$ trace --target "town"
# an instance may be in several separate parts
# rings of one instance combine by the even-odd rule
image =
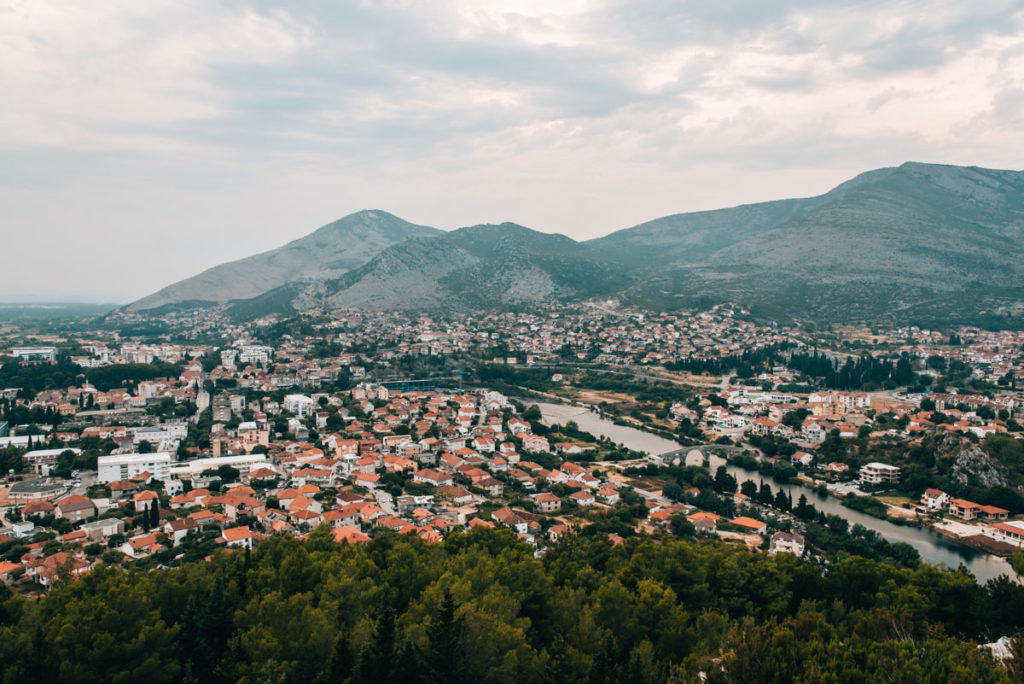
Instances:
[[[1024,540],[1024,499],[1013,489],[1022,475],[1005,466],[1021,455],[1024,367],[1024,333],[963,328],[946,335],[916,328],[870,331],[831,341],[799,327],[752,323],[735,307],[721,306],[688,316],[554,306],[532,313],[448,316],[347,311],[237,323],[214,308],[155,315],[124,314],[57,335],[3,329],[9,349],[0,372],[0,445],[5,473],[0,578],[24,592],[39,592],[104,564],[175,565],[207,558],[216,548],[249,548],[270,535],[306,536],[323,525],[339,543],[357,544],[390,531],[435,543],[453,533],[478,527],[508,527],[540,553],[567,533],[607,535],[615,544],[632,535],[715,535],[757,549],[826,558],[835,546],[808,532],[808,524],[846,532],[846,522],[786,496],[785,486],[804,485],[841,498],[850,508],[904,524],[926,524],[985,551],[1010,556]],[[547,421],[534,404],[540,400],[575,404],[622,425],[670,437],[680,450],[676,454],[645,453],[566,423]],[[957,440],[955,491],[948,493],[912,453],[923,443],[940,445]],[[964,449],[994,450],[984,488],[966,471]],[[712,454],[751,473],[748,479],[706,469]],[[854,366],[860,376],[856,385],[842,378]]]

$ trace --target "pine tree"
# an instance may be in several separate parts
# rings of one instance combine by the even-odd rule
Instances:
[[[429,643],[427,661],[433,681],[456,683],[464,680],[464,674],[461,655],[464,638],[462,620],[455,615],[456,608],[449,589],[445,588],[442,602],[437,613],[432,620],[429,629]]]
[[[388,605],[378,619],[374,638],[359,654],[353,673],[353,682],[365,682],[369,684],[387,684],[395,680],[392,676],[395,663],[394,655],[395,647],[395,610]]]

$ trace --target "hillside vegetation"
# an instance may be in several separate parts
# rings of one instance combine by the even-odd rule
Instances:
[[[339,546],[324,526],[303,541],[282,537],[267,539],[252,552],[219,553],[208,562],[149,572],[103,569],[58,588],[36,603],[12,596],[0,603],[0,661],[3,681],[208,682],[696,682],[702,672],[710,682],[850,682],[879,681],[1004,682],[1014,677],[971,640],[1018,632],[1024,619],[1024,588],[1005,579],[978,586],[969,574],[922,566],[912,571],[854,556],[838,559],[827,573],[790,555],[753,554],[724,542],[633,539],[615,547],[606,538],[570,536],[540,560],[509,531],[481,530],[452,536],[435,546],[388,533],[356,547]]]

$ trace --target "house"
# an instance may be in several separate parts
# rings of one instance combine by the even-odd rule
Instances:
[[[694,526],[697,533],[714,533],[717,528],[717,523],[721,517],[713,513],[699,511],[686,517]]]
[[[479,479],[475,482],[475,486],[485,490],[491,498],[497,498],[502,496],[503,492],[503,483],[495,478],[487,476]]]
[[[528,521],[524,519],[507,507],[490,512],[492,519],[504,526],[512,528],[519,534],[527,534],[529,527]]]
[[[191,518],[168,520],[163,527],[163,531],[170,540],[173,546],[177,546],[189,533],[200,528],[199,524]]]
[[[507,423],[508,428],[512,435],[516,436],[517,435],[528,433],[531,431],[531,426],[526,422],[518,418],[512,418]]]
[[[541,452],[546,453],[550,452],[550,445],[548,440],[546,437],[530,434],[524,434],[522,437],[522,442],[524,450],[531,452]]]
[[[553,513],[561,510],[561,499],[552,493],[546,492],[532,495],[532,499],[538,512],[545,513]]]
[[[982,506],[978,504],[962,499],[957,498],[949,500],[949,514],[964,520],[972,520],[982,515]]]
[[[227,546],[234,546],[252,549],[255,541],[255,536],[250,530],[248,526],[242,526],[240,527],[224,529],[222,538]]]
[[[801,427],[801,435],[804,440],[811,444],[820,444],[824,442],[827,436],[827,429],[820,423],[816,421],[805,420]]]
[[[605,483],[597,492],[597,497],[607,504],[613,506],[617,504],[620,499],[620,496],[617,489],[610,483]]]
[[[793,454],[791,461],[795,464],[799,464],[804,467],[810,467],[814,461],[814,457],[812,454],[802,451],[798,451]]]
[[[730,521],[731,524],[741,527],[748,531],[764,535],[767,530],[767,526],[764,522],[744,516],[741,516]]]
[[[438,488],[438,495],[444,498],[450,499],[454,505],[460,506],[468,504],[473,501],[473,494],[465,488],[451,485],[443,485]]]
[[[946,493],[938,489],[928,488],[922,495],[921,500],[921,504],[928,512],[944,510],[949,504],[951,497]]]
[[[380,476],[375,473],[354,473],[351,479],[353,483],[359,485],[372,489],[376,487],[380,480]]]
[[[333,528],[337,527],[358,525],[360,521],[359,511],[356,508],[344,507],[350,509],[347,511],[343,509],[333,509],[322,513],[321,518]]]
[[[454,479],[452,475],[428,468],[424,468],[413,474],[413,482],[432,485],[436,487],[444,485],[454,485]]]
[[[332,529],[332,534],[336,542],[341,543],[353,544],[367,542],[372,539],[356,527],[349,525],[343,525]]]
[[[571,532],[571,528],[567,525],[563,524],[557,524],[550,527],[548,531],[548,535],[551,541],[556,541],[565,534]]]
[[[1019,547],[1024,543],[1024,521],[1015,521],[1006,523],[1000,522],[992,525],[993,530],[1001,540]]]
[[[51,586],[63,573],[67,573],[71,577],[76,577],[86,573],[91,569],[91,564],[83,559],[71,555],[65,552],[58,552],[50,556],[31,560],[25,566],[26,574],[45,587]]]
[[[22,509],[22,513],[24,517],[36,516],[40,516],[44,517],[54,515],[56,510],[53,504],[45,500],[30,501],[25,504]]]
[[[136,536],[123,543],[119,548],[122,553],[136,559],[145,558],[165,548],[158,541],[158,532],[151,532],[146,534]]]
[[[569,498],[576,502],[580,507],[588,507],[596,504],[596,500],[594,494],[588,491],[581,490],[573,493]]]
[[[124,521],[118,518],[107,518],[85,523],[80,528],[92,542],[99,542],[116,534],[122,534],[125,528]]]
[[[159,498],[157,494],[150,490],[144,490],[133,495],[134,510],[137,512],[148,511],[151,505],[154,506],[158,506],[159,502]]]
[[[89,498],[79,495],[70,495],[58,501],[56,505],[56,513],[57,517],[65,518],[73,522],[77,522],[83,520],[96,514],[96,510],[93,503]]]
[[[66,545],[68,544],[83,543],[89,539],[85,531],[78,529],[63,535],[61,538],[62,543]]]
[[[14,572],[23,568],[23,566],[17,563],[6,561],[0,561],[0,578],[6,583],[11,583],[14,579]]]
[[[981,517],[987,520],[1004,520],[1008,518],[1009,514],[1008,510],[989,505],[983,505],[981,508]]]
[[[770,541],[769,553],[773,555],[779,553],[792,553],[799,557],[803,555],[805,547],[804,537],[798,534],[780,531],[771,536]]]

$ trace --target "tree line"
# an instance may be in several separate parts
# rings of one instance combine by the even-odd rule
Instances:
[[[754,554],[725,542],[636,537],[615,546],[607,537],[567,536],[542,558],[507,529],[455,533],[436,545],[382,531],[366,545],[338,545],[323,526],[303,540],[273,536],[252,551],[217,552],[209,561],[153,572],[101,567],[35,601],[7,594],[0,603],[1,681],[218,682],[657,682],[824,681],[847,682],[879,681],[1005,682],[1014,677],[973,640],[1018,633],[1024,623],[1024,588],[1004,578],[980,587],[966,570],[950,571],[923,564],[912,570],[854,555],[836,560],[826,572],[789,554]]]

